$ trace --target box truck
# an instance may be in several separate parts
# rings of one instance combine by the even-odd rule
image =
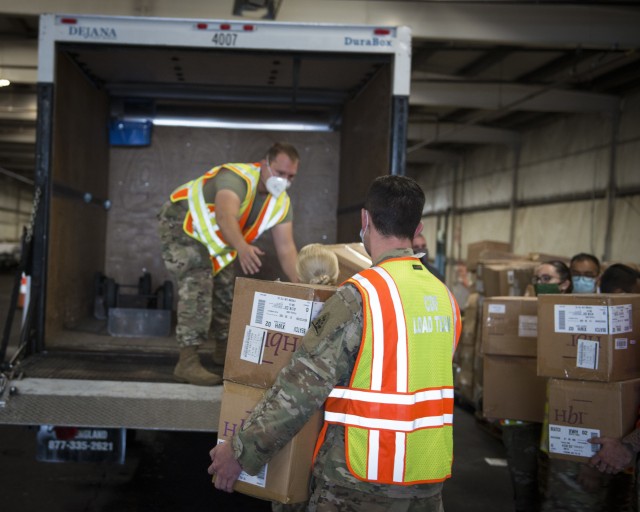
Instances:
[[[71,426],[75,428],[150,429],[216,432],[219,418],[221,386],[207,388],[177,383],[171,379],[178,349],[171,332],[171,315],[175,307],[171,281],[163,266],[155,214],[174,188],[225,162],[258,162],[272,143],[283,139],[295,145],[301,154],[300,172],[291,190],[295,237],[298,247],[311,242],[337,243],[357,241],[362,200],[374,176],[404,173],[410,75],[411,37],[408,27],[311,24],[234,20],[204,20],[47,14],[41,17],[39,33],[37,146],[33,222],[31,228],[30,298],[19,349],[6,352],[0,384],[0,424]],[[260,278],[279,278],[277,260],[269,255]],[[271,253],[268,236],[259,242]]]

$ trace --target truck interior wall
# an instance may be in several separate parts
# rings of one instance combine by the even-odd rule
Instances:
[[[610,261],[640,262],[640,239],[635,235],[640,215],[638,207],[640,180],[637,163],[640,158],[640,93],[623,99],[613,154],[612,145],[615,117],[608,114],[588,114],[560,115],[546,123],[523,133],[518,173],[517,200],[530,204],[517,208],[514,253],[542,252],[569,257],[580,251],[592,252],[599,257],[604,255],[607,224],[607,209],[605,197],[610,175],[611,163],[615,162],[615,181],[620,196],[614,202],[612,237]],[[506,146],[485,146],[465,152],[457,184],[457,201],[455,206],[445,178],[449,171],[446,164],[424,166],[416,175],[428,198],[425,219],[454,206],[461,209],[486,208],[483,212],[469,212],[459,215],[461,253],[453,252],[449,257],[466,259],[467,243],[485,239],[508,241],[511,216],[507,207],[511,199],[515,156],[514,149]],[[428,245],[435,245],[435,234],[429,233]],[[451,238],[446,247],[453,246]]]
[[[338,242],[347,243],[357,241],[360,228],[360,210],[363,206],[364,197],[372,180],[378,176],[389,174],[391,111],[391,70],[388,64],[378,70],[377,74],[362,91],[347,104],[343,113],[341,148],[341,165],[338,213]]]
[[[96,198],[106,198],[108,180],[107,115],[108,111],[106,94],[87,80],[73,64],[62,54],[57,57],[55,84],[52,165],[51,181],[57,188],[51,203],[48,266],[46,330],[51,333],[66,327],[75,327],[93,308],[93,276],[95,271],[104,269],[107,212],[99,205],[85,203],[80,194],[89,193]],[[59,192],[61,187],[75,191],[78,195]]]
[[[227,162],[257,162],[263,158],[267,149],[276,141],[290,142],[298,149],[301,160],[298,174],[289,192],[293,203],[294,237],[298,248],[313,242],[336,243],[336,218],[339,171],[339,134],[331,132],[295,132],[213,129],[181,127],[153,127],[151,145],[143,147],[112,147],[110,151],[110,169],[109,198],[113,204],[108,216],[106,259],[106,275],[113,278],[120,284],[136,284],[144,268],[151,273],[153,289],[169,277],[162,260],[156,214],[175,188],[203,174],[214,166]],[[267,253],[261,272],[253,277],[265,279],[286,278],[280,269],[269,231],[255,243]]]
[[[22,228],[29,223],[33,196],[33,187],[19,182],[6,176],[0,175],[0,242],[19,242],[22,235]]]

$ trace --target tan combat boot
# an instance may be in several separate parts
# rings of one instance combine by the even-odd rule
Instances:
[[[188,346],[180,349],[179,360],[174,370],[174,378],[181,382],[185,382],[196,385],[207,386],[213,386],[221,383],[223,378],[218,375],[210,372],[203,367],[197,353],[198,346]]]

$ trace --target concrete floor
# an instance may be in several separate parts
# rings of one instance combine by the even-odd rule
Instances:
[[[216,443],[215,434],[150,431],[128,431],[126,462],[122,465],[87,463],[45,463],[35,461],[36,441],[36,427],[2,425],[0,429],[0,500],[3,510],[62,512],[152,512],[247,511],[270,510],[269,503],[237,494],[229,495],[214,490],[206,470],[208,463],[208,451]],[[456,406],[454,425],[455,459],[452,478],[444,485],[444,504],[446,512],[513,512],[512,492],[507,467],[498,464],[504,461],[504,449],[501,442],[477,421],[473,412]],[[0,327],[4,327],[13,277],[11,273],[0,271]],[[17,332],[13,332],[12,343],[17,340]]]

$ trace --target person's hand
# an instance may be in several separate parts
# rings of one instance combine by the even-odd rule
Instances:
[[[257,273],[259,271],[262,264],[260,257],[264,255],[264,252],[259,248],[249,244],[247,244],[241,248],[237,249],[239,262],[244,273],[249,275]]]
[[[214,484],[217,489],[230,493],[233,492],[233,487],[239,476],[242,470],[241,466],[234,457],[233,450],[229,442],[216,445],[209,453],[212,462],[208,469],[208,473],[215,477]]]
[[[596,437],[588,439],[588,442],[592,444],[600,444],[601,448],[589,461],[590,465],[605,473],[617,473],[630,465],[633,459],[633,454],[629,448],[622,443],[620,439],[605,437]]]

